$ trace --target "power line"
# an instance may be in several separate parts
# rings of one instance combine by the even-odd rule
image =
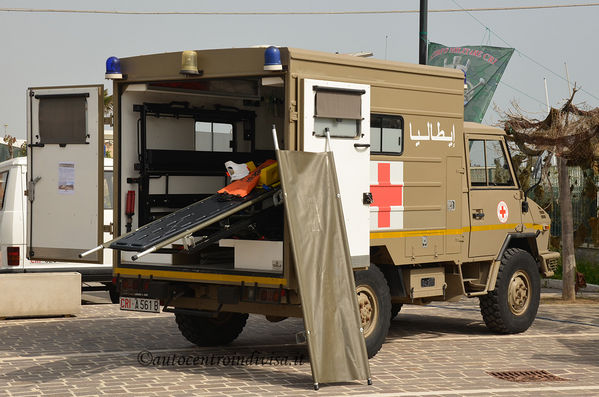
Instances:
[[[540,104],[545,107],[546,105],[546,103],[534,97],[533,97],[527,93],[509,84],[502,80],[500,80],[499,83],[506,86],[519,93]]]
[[[375,10],[353,11],[232,11],[228,12],[224,11],[129,11],[105,10],[52,9],[19,8],[0,8],[0,12],[31,13],[50,13],[73,14],[92,14],[115,15],[195,15],[218,16],[274,16],[297,15],[367,15],[390,14],[410,14],[419,13],[419,10]],[[599,2],[591,3],[565,4],[548,5],[526,6],[498,7],[474,8],[463,8],[457,4],[460,9],[442,9],[428,10],[429,13],[481,12],[504,11],[513,11],[588,7],[595,7],[599,6]]]
[[[494,31],[482,22],[477,18],[467,9],[462,8],[456,0],[452,0],[455,4],[468,14],[482,26],[497,37],[501,41],[506,45],[515,49],[518,54],[526,58],[537,65],[554,75],[564,81],[568,82],[568,80],[559,74],[550,69],[526,54],[516,48],[505,40]],[[599,100],[599,97],[596,96],[585,90],[580,87],[580,91],[584,92],[591,97],[595,99]]]

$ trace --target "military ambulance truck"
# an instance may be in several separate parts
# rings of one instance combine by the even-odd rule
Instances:
[[[240,334],[250,313],[263,315],[272,322],[303,315],[281,191],[273,175],[244,198],[224,199],[215,193],[229,183],[224,162],[261,164],[276,157],[272,129],[274,124],[281,150],[319,152],[332,149],[362,324],[369,358],[379,352],[391,322],[403,305],[478,298],[484,323],[495,333],[524,332],[534,321],[539,303],[541,276],[550,276],[559,255],[548,251],[550,219],[546,212],[525,196],[518,181],[503,130],[463,121],[464,77],[461,71],[289,48],[248,48],[190,51],[107,59],[107,78],[114,80],[114,230],[119,239],[112,242],[114,277],[121,294],[121,309],[172,312],[183,335],[196,345],[211,346],[229,343]],[[30,163],[43,162],[43,172],[61,173],[60,167],[71,167],[75,171],[62,170],[64,184],[55,186],[62,204],[71,208],[78,193],[87,193],[86,204],[57,226],[72,231],[71,220],[79,221],[78,235],[69,245],[36,247],[36,257],[46,249],[74,260],[73,253],[86,251],[83,260],[98,260],[102,250],[88,250],[102,242],[96,190],[101,167],[97,122],[97,88],[74,87],[30,93]],[[45,120],[41,111],[44,102],[54,110],[64,106],[61,122]],[[28,175],[33,186],[39,176],[33,168]]]

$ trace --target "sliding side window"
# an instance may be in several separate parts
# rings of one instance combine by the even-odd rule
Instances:
[[[233,137],[234,131],[233,124],[228,123],[206,122],[195,122],[195,151],[216,152],[233,152]]]
[[[403,152],[403,129],[404,122],[401,116],[378,115],[372,114],[370,119],[371,133],[371,154],[392,154],[397,155]]]

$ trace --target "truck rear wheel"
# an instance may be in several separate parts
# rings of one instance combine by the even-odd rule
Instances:
[[[197,316],[179,313],[175,313],[175,317],[179,330],[186,339],[199,346],[215,346],[228,344],[237,338],[243,329],[249,316],[247,313],[236,313],[226,312],[220,314],[215,318]]]
[[[540,278],[538,268],[532,256],[524,250],[516,248],[507,249],[502,258],[494,290],[479,298],[482,317],[487,327],[494,332],[503,333],[519,333],[528,329],[534,320],[538,309],[540,298]]]
[[[389,288],[382,272],[375,265],[371,265],[368,270],[359,271],[355,273],[356,290],[357,294],[362,328],[365,339],[368,358],[374,357],[381,348],[389,330],[391,311],[391,300]]]

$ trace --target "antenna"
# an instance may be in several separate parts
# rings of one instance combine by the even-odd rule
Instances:
[[[544,76],[545,95],[546,97],[547,110],[548,114],[550,112],[550,108],[548,96],[547,80]]]
[[[390,36],[386,35],[385,38],[385,60],[387,60],[387,56],[388,42],[388,37]]]
[[[568,86],[568,95],[571,95],[571,89],[569,75],[568,73],[567,62],[564,62],[565,68],[566,77]]]

